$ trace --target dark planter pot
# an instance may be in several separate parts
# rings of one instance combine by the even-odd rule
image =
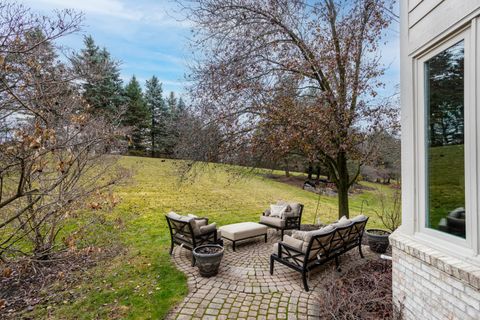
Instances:
[[[198,266],[200,275],[204,277],[210,277],[214,276],[218,274],[218,270],[223,256],[224,251],[223,247],[217,244],[211,244],[207,245],[204,245],[197,247],[193,250],[193,253],[195,260],[196,265]]]
[[[368,244],[371,250],[377,253],[385,253],[389,245],[389,239],[388,239],[391,233],[389,231],[378,229],[369,229],[364,232],[367,236]]]

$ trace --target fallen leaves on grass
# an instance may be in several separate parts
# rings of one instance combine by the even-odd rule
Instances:
[[[16,261],[3,268],[2,277],[0,280],[0,318],[5,319],[17,319],[26,312],[32,311],[37,304],[47,304],[47,310],[52,309],[52,305],[59,304],[67,304],[77,298],[75,292],[70,290],[75,283],[92,267],[102,260],[110,258],[118,254],[121,248],[113,246],[107,250],[94,247],[89,247],[79,250],[74,251],[70,250],[55,255],[50,261],[34,262],[27,260]]]

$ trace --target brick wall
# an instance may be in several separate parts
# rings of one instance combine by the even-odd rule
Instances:
[[[397,310],[401,310],[404,319],[480,319],[480,268],[448,256],[418,243],[409,238],[395,232],[391,237],[393,264],[393,297]]]

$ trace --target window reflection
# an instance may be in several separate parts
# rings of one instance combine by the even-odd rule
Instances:
[[[464,42],[462,41],[429,59],[425,64],[425,84],[427,139],[426,144],[427,162],[427,227],[439,230],[465,238],[465,192],[464,169]]]

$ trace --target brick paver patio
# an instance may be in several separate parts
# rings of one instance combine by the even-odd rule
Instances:
[[[218,276],[210,278],[201,278],[196,267],[191,267],[191,252],[177,246],[174,251],[173,259],[178,268],[188,276],[189,293],[182,303],[175,307],[169,315],[167,319],[315,319],[319,318],[320,293],[322,289],[322,280],[328,277],[341,277],[344,272],[366,261],[360,258],[357,250],[353,250],[341,256],[341,264],[342,272],[335,271],[333,262],[319,268],[309,275],[310,292],[305,292],[302,287],[300,274],[276,262],[273,276],[269,274],[269,258],[272,251],[273,244],[279,241],[279,235],[273,230],[269,230],[267,243],[262,239],[258,238],[239,243],[234,253],[230,242],[226,241],[224,255]],[[365,259],[371,259],[376,256],[364,247]]]

